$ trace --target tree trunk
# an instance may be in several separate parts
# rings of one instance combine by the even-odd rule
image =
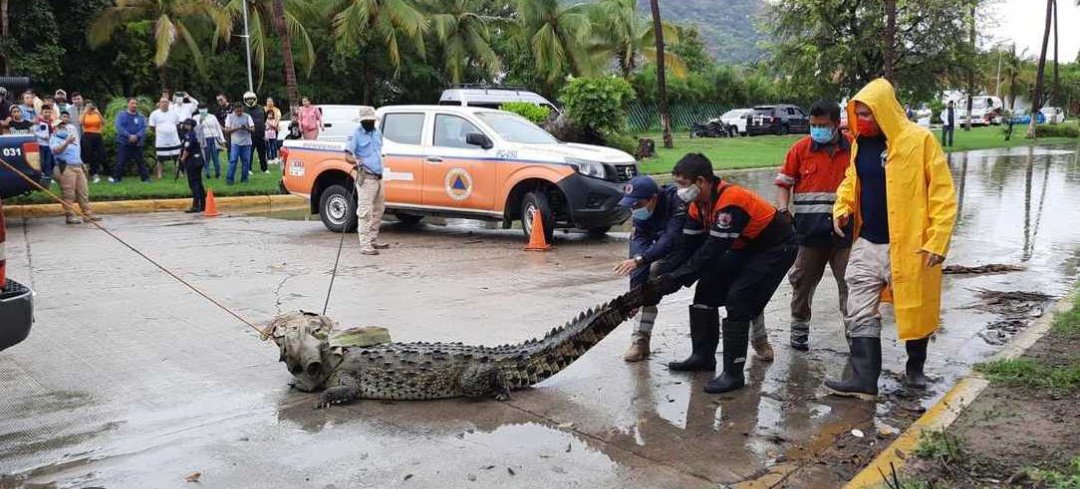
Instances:
[[[967,103],[966,122],[964,128],[965,131],[970,131],[972,126],[973,98],[975,87],[975,67],[973,66],[968,68],[967,93]],[[969,29],[969,40],[973,53],[977,53],[976,38],[976,4],[973,4],[970,10]]]
[[[290,109],[299,106],[300,102],[296,77],[290,36],[285,18],[285,12],[283,0],[273,0],[272,5],[273,9],[274,25],[281,42],[287,94]]]
[[[664,147],[669,149],[674,147],[671,131],[671,121],[668,103],[665,68],[665,55],[662,22],[659,9],[658,0],[650,0],[654,27],[657,58],[657,70],[658,102],[662,128],[663,130],[663,141]]]
[[[374,71],[370,57],[366,58],[364,63],[363,76],[363,80],[362,105],[373,105],[373,97]]]
[[[6,40],[9,36],[9,19],[8,15],[9,5],[9,0],[0,0],[0,40]],[[5,50],[4,52],[0,52],[0,63],[2,63],[2,69],[4,76],[10,76],[10,64]]]
[[[1053,51],[1054,61],[1053,85],[1047,102],[1054,106],[1058,106],[1060,102],[1057,97],[1060,95],[1059,75],[1058,48],[1059,41],[1058,32],[1058,23],[1057,0],[1053,0],[1053,20],[1054,42],[1054,53]]]
[[[883,76],[888,80],[895,85],[895,79],[894,72],[895,68],[896,26],[896,15],[897,13],[896,0],[885,0],[886,25],[883,35]]]
[[[1027,133],[1027,138],[1034,138],[1037,119],[1037,114],[1042,107],[1044,77],[1049,37],[1051,31],[1054,9],[1054,0],[1047,0],[1046,15],[1043,40],[1037,69],[1036,82],[1032,99],[1031,119]]]

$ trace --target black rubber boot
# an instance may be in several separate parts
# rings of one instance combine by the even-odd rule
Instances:
[[[866,400],[874,400],[878,393],[878,382],[881,370],[881,338],[855,337],[850,339],[850,345],[851,354],[848,364],[850,374],[839,380],[826,380],[824,384],[833,394],[848,397],[855,397]]]
[[[906,377],[904,383],[906,387],[914,389],[926,389],[928,384],[928,380],[924,373],[924,367],[927,356],[929,337],[916,340],[906,341],[905,345],[908,356],[906,367]]]
[[[718,308],[691,305],[689,309],[690,326],[692,346],[692,353],[686,360],[679,362],[669,362],[668,369],[674,371],[714,371],[716,366],[716,350],[719,340],[720,333]]]
[[[746,321],[735,321],[725,320],[723,331],[723,373],[707,383],[704,389],[705,393],[716,394],[730,392],[741,388],[745,386],[744,368],[746,360],[750,322]]]

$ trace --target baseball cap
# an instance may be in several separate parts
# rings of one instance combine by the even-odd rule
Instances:
[[[357,120],[362,121],[369,120],[373,121],[377,119],[376,112],[374,108],[370,106],[361,106],[359,109],[359,115]]]
[[[651,177],[645,176],[638,176],[631,179],[624,187],[624,197],[619,201],[618,206],[625,207],[632,207],[639,201],[651,198],[659,193],[659,186]]]

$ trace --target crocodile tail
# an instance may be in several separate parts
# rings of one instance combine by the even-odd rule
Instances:
[[[576,318],[562,326],[552,330],[540,340],[533,339],[517,346],[517,354],[507,360],[508,368],[503,369],[504,378],[510,388],[522,388],[542,381],[561,371],[583,355],[629,318],[632,311],[641,306],[643,301],[641,289],[636,289],[607,303],[581,313]]]

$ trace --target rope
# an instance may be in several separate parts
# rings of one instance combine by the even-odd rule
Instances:
[[[343,227],[335,260],[331,278],[325,300],[322,315],[325,316],[326,314],[338,268],[345,235],[348,234],[347,230]],[[355,190],[355,183],[349,188],[349,200],[353,201],[354,197],[353,193]],[[346,224],[349,217],[346,215]]]
[[[260,333],[262,341],[268,339],[271,332],[263,330],[208,295],[134,247],[95,221],[91,220],[77,207],[69,204],[36,181],[17,169],[4,159],[0,157],[1,164],[59,203],[67,210],[78,214],[100,230],[155,266],[159,269],[230,315]]]

